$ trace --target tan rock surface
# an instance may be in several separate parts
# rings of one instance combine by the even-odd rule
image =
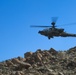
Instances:
[[[56,51],[56,50],[52,48],[49,50],[43,50],[43,51],[40,49],[39,48],[36,52],[32,53],[33,52],[28,52],[24,54],[24,58],[23,58],[19,56],[16,58],[15,58],[1,62],[0,63],[0,75],[76,75],[76,47],[73,47],[66,51]]]

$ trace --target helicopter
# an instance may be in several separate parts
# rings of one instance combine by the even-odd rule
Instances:
[[[33,25],[31,27],[42,27],[42,28],[47,28],[47,29],[40,30],[38,33],[49,38],[48,39],[61,36],[61,37],[76,37],[76,34],[71,34],[71,33],[68,33],[64,31],[64,29],[63,28],[57,28],[55,24],[56,24],[56,21],[57,19],[56,18],[53,18],[54,21],[52,21],[51,26],[36,26],[36,25]],[[48,27],[48,28],[47,27]]]

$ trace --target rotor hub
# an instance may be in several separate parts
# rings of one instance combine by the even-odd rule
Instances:
[[[53,22],[51,23],[53,28],[55,28],[55,22]]]
[[[53,25],[55,25],[55,22],[50,23]]]

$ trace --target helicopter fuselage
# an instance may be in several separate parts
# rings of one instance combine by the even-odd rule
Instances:
[[[40,34],[46,36],[50,39],[51,38],[53,38],[53,36],[59,36],[60,33],[64,32],[64,29],[54,28],[48,28],[50,29],[45,29],[41,31],[37,32]]]
[[[58,36],[65,37],[76,37],[76,34],[67,33],[63,30],[65,29],[53,28],[48,28],[50,29],[45,29],[41,31],[37,32],[40,34],[48,37],[48,39],[55,37],[53,36],[60,37]]]

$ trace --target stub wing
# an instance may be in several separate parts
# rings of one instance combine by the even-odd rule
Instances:
[[[72,34],[64,32],[60,34],[60,36],[65,37],[76,37],[76,34]]]

